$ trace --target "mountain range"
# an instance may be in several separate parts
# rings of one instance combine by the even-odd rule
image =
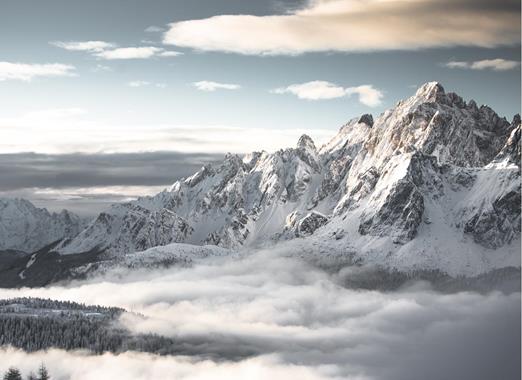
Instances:
[[[216,246],[233,251],[282,246],[303,255],[376,265],[401,270],[439,270],[452,275],[474,275],[498,268],[520,267],[521,198],[520,187],[520,116],[516,115],[511,123],[487,106],[479,106],[472,100],[467,102],[455,93],[447,93],[438,82],[430,82],[421,86],[413,96],[398,103],[375,119],[369,114],[349,120],[329,142],[318,148],[307,134],[302,136],[295,147],[271,153],[262,151],[241,156],[229,153],[220,164],[205,166],[191,176],[177,181],[169,188],[156,195],[113,205],[85,226],[77,216],[65,211],[57,215],[36,208],[24,200],[0,200],[0,249],[20,250],[31,253],[53,242],[52,248],[43,251],[62,257],[96,252],[96,260],[117,260],[159,246],[168,246],[172,250],[187,244],[199,246]]]

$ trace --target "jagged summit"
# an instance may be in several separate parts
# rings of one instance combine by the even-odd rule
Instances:
[[[422,98],[428,101],[435,101],[439,99],[445,95],[445,91],[443,87],[440,83],[436,81],[431,81],[433,82],[428,82],[419,87],[414,96],[414,97],[418,98]]]
[[[363,123],[371,127],[372,127],[374,122],[373,117],[371,114],[364,114],[359,118],[358,123]]]
[[[314,142],[311,137],[310,138],[307,134],[303,134],[299,139],[297,143],[297,149],[301,149],[310,150],[315,152],[316,148]]]
[[[84,224],[78,216],[66,210],[56,213],[50,213],[47,209],[35,207],[32,203],[24,199],[15,198],[15,199],[0,198],[0,250],[11,249],[27,252],[32,252],[60,239],[67,237],[73,237],[77,235],[84,226]]]

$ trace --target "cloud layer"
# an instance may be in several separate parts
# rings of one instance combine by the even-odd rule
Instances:
[[[514,0],[486,1],[458,0],[311,0],[302,8],[283,15],[263,16],[241,15],[225,15],[196,20],[183,21],[170,24],[170,28],[164,35],[164,43],[206,51],[220,51],[244,54],[267,55],[287,54],[292,55],[308,52],[329,51],[345,51],[405,50],[424,48],[458,46],[471,46],[490,47],[520,43],[520,3]]]
[[[280,378],[403,380],[454,378],[467,380],[520,378],[520,293],[504,294],[494,292],[483,295],[466,292],[450,294],[435,293],[427,284],[414,284],[395,292],[384,292],[347,289],[341,285],[353,275],[354,268],[348,268],[329,274],[277,249],[239,257],[207,260],[188,268],[109,274],[95,281],[38,289],[0,289],[0,298],[20,296],[34,296],[125,307],[143,315],[124,314],[120,322],[136,333],[151,332],[174,337],[185,350],[192,353],[190,358],[171,357],[165,358],[133,353],[93,357],[85,354],[56,351],[35,354],[31,357],[15,351],[4,351],[2,365],[15,364],[25,368],[36,360],[46,362],[53,373],[69,375],[79,379],[92,379],[115,366],[129,379],[148,378],[167,378],[180,369],[185,369],[176,377],[181,379],[250,378]],[[77,368],[78,356],[90,363],[80,375]],[[252,357],[232,362],[241,353]],[[208,353],[218,354],[218,358],[209,359]]]
[[[241,88],[241,86],[237,84],[222,83],[211,81],[199,81],[193,83],[194,87],[195,87],[199,90],[209,92],[213,92],[220,89],[229,90],[236,90]]]
[[[321,100],[339,98],[352,95],[357,95],[361,103],[371,107],[380,105],[383,94],[380,90],[376,89],[371,85],[363,85],[355,87],[349,87],[345,88],[326,81],[313,81],[305,83],[288,85],[288,87],[278,88],[272,91],[272,93],[280,94],[291,93],[301,99],[312,100]]]
[[[116,153],[165,151],[222,153],[226,152],[247,153],[258,150],[273,151],[295,145],[301,134],[309,134],[319,147],[334,135],[336,131],[324,129],[283,129],[255,128],[220,125],[191,125],[157,124],[132,125],[90,120],[88,114],[69,114],[63,110],[46,109],[9,118],[0,118],[0,152],[7,153],[27,152],[48,153]],[[45,127],[45,133],[41,132]]]
[[[0,61],[0,81],[11,80],[18,80],[28,82],[37,77],[49,77],[72,76],[77,75],[74,73],[75,67],[73,66],[59,63],[41,64],[33,64],[13,62]]]
[[[83,215],[94,215],[110,203],[125,201],[144,195],[152,195],[171,185],[177,179],[191,175],[205,164],[217,162],[223,158],[221,154],[186,153],[170,152],[155,152],[153,153],[106,154],[75,154],[53,155],[29,153],[9,154],[0,154],[0,170],[2,177],[0,184],[0,197],[23,197],[32,201],[37,205],[55,210],[66,208]]]
[[[517,68],[520,64],[520,62],[511,60],[507,60],[499,58],[494,59],[489,59],[469,62],[467,61],[451,61],[445,64],[446,67],[451,68],[465,69],[478,70],[483,70],[488,69],[496,71],[502,71],[511,70]]]

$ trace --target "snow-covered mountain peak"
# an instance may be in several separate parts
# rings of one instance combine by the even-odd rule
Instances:
[[[374,123],[372,115],[368,114],[363,115],[352,119],[347,123],[341,127],[336,135],[319,149],[319,154],[324,155],[330,155],[336,152],[345,151],[343,152],[353,156],[357,153],[361,146],[362,142],[366,140]]]
[[[445,91],[443,87],[440,83],[436,81],[431,81],[433,82],[428,82],[419,87],[414,96],[414,98],[420,98],[426,101],[433,102],[441,99],[445,95]]]
[[[364,114],[359,118],[358,123],[363,123],[371,127],[373,126],[374,122],[373,116],[370,114]]]
[[[312,138],[305,134],[303,134],[299,139],[297,143],[297,149],[301,149],[311,153],[318,153],[313,140],[312,139]]]
[[[84,226],[83,221],[76,215],[66,210],[56,213],[50,213],[47,209],[35,207],[32,203],[27,200],[18,198],[12,199],[4,198],[0,198],[0,250],[7,249],[13,249],[28,252],[32,252],[63,238],[76,236]]]
[[[495,167],[499,168],[504,167],[514,167],[520,170],[521,158],[521,140],[522,128],[520,122],[520,117],[514,117],[514,123],[518,122],[515,127],[512,131],[505,145],[497,155],[495,158],[487,167]]]
[[[406,267],[435,268],[460,272],[516,263],[520,248],[517,244],[520,226],[520,127],[498,116],[491,108],[464,101],[459,95],[445,92],[439,83],[431,82],[424,85],[412,96],[374,119],[370,114],[350,119],[333,138],[318,150],[310,136],[302,135],[295,148],[282,149],[275,152],[255,152],[242,156],[228,153],[220,164],[205,166],[188,178],[177,181],[171,188],[154,196],[115,206],[99,217],[69,243],[59,249],[61,253],[78,253],[95,249],[119,256],[154,246],[173,243],[210,244],[234,248],[290,239],[303,239],[303,243],[324,248],[324,252],[351,253],[363,260],[383,265]]]

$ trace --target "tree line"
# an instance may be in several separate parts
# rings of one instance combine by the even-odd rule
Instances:
[[[0,300],[0,346],[11,346],[31,352],[53,348],[57,348],[66,350],[85,349],[97,354],[108,352],[117,353],[127,351],[137,351],[154,353],[162,355],[175,354],[181,353],[184,348],[173,339],[153,334],[133,334],[119,323],[119,317],[126,310],[117,308],[98,306],[87,306],[72,302],[66,302],[34,298],[18,298],[7,300]]]
[[[36,375],[33,371],[29,373],[26,378],[28,380],[50,380],[51,378],[47,369],[43,363],[42,363],[38,369]],[[5,373],[2,380],[23,380],[22,374],[19,369],[15,367],[10,367]]]

